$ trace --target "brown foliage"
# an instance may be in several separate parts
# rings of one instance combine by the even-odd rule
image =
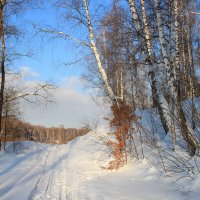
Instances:
[[[114,132],[112,133],[115,137],[116,141],[108,140],[106,145],[113,150],[112,151],[112,155],[114,158],[114,160],[110,161],[108,167],[106,168],[110,170],[117,169],[127,163],[127,147],[128,141],[132,139],[130,131],[133,121],[137,121],[137,117],[133,114],[132,113],[132,107],[125,102],[121,101],[118,106],[111,106],[111,110],[113,115],[113,117],[110,122],[110,127],[114,129]]]

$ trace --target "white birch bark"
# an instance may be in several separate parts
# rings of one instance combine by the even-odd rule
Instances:
[[[107,75],[101,61],[99,53],[97,48],[95,42],[93,31],[92,25],[91,21],[88,7],[87,0],[83,0],[85,10],[86,14],[87,22],[87,27],[89,32],[89,36],[91,45],[90,47],[94,54],[96,59],[99,71],[99,72],[104,83],[105,88],[110,99],[112,103],[113,104],[117,104],[117,101],[113,91],[109,84]]]
[[[124,98],[124,90],[123,77],[123,68],[121,63],[120,68],[120,98],[123,102]]]
[[[159,4],[159,0],[154,0],[154,8],[155,8],[157,24],[159,37],[159,41],[163,58],[165,69],[166,67],[167,75],[167,79],[168,83],[169,91],[171,94],[173,99],[176,99],[177,97],[176,93],[176,89],[174,85],[174,76],[173,72],[174,68],[171,65],[167,49],[166,47],[165,38],[163,27],[163,21],[161,12]]]
[[[174,25],[175,41],[175,62],[176,70],[174,67],[174,82],[176,79],[177,83],[177,87],[179,87],[180,75],[180,54],[179,47],[180,49],[179,40],[179,28],[178,15],[179,17],[178,12],[178,1],[176,0],[174,0]],[[176,134],[174,134],[173,141],[174,146],[176,143]]]
[[[176,71],[177,78],[179,81],[180,62],[180,55],[179,46],[180,48],[179,41],[179,28],[178,15],[179,17],[178,10],[178,1],[176,0],[174,0],[174,24],[175,40],[175,58],[176,68],[175,72]]]
[[[150,35],[150,33],[147,26],[147,18],[145,13],[145,9],[144,7],[142,8],[143,16],[145,17],[144,21],[145,31],[145,37],[147,42],[148,40],[147,49],[146,51],[143,47],[142,49],[142,53],[143,59],[149,67],[150,68],[151,76],[152,86],[154,85],[156,92],[157,101],[159,105],[160,108],[159,108],[161,112],[160,115],[163,120],[162,119],[163,126],[167,126],[168,127],[165,127],[166,134],[168,131],[172,132],[171,128],[170,121],[169,107],[167,102],[160,88],[160,84],[159,83],[156,79],[156,76],[153,68],[152,51],[152,47],[149,35]],[[146,44],[141,35],[141,32],[142,28],[140,24],[138,14],[134,0],[128,0],[130,7],[134,24],[135,26],[136,31],[138,34],[138,38],[141,45],[142,45]],[[141,0],[142,5],[143,7],[144,5],[144,1]]]
[[[152,47],[150,39],[150,31],[149,31],[147,19],[145,7],[144,0],[140,0],[142,12],[142,18],[144,26],[145,37],[146,41],[147,50],[149,55],[151,59],[152,62],[153,60]]]
[[[154,6],[156,14],[157,23],[159,35],[159,39],[160,45],[165,67],[167,70],[167,74],[169,91],[171,95],[175,110],[175,113],[177,113],[180,122],[180,126],[184,140],[187,142],[188,148],[189,151],[192,156],[194,155],[198,146],[198,142],[196,140],[192,130],[190,128],[187,123],[183,109],[181,104],[180,97],[178,97],[175,85],[175,81],[173,72],[174,68],[174,65],[170,63],[169,55],[168,55],[165,42],[165,39],[163,27],[163,21],[160,7],[159,2],[159,0],[154,0]],[[175,35],[179,33],[176,33],[177,29],[175,29]],[[175,38],[175,42],[177,42],[176,39],[178,38]],[[176,46],[178,46],[177,43]],[[178,61],[178,59],[175,60]]]

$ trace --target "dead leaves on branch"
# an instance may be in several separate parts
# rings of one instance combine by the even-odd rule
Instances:
[[[117,169],[127,163],[128,149],[127,145],[129,144],[129,140],[131,140],[132,139],[130,130],[134,121],[137,121],[137,116],[133,114],[133,110],[131,106],[126,103],[125,101],[121,101],[118,106],[111,106],[111,110],[113,115],[113,117],[110,121],[110,127],[114,130],[111,134],[115,136],[115,141],[111,140],[106,141],[106,146],[108,146],[108,148],[112,150],[111,152],[114,159],[110,161],[108,167],[103,168],[106,169],[112,170]]]

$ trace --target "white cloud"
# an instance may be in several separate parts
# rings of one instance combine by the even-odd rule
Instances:
[[[21,74],[23,78],[32,78],[40,76],[39,75],[37,72],[33,71],[30,67],[24,66],[23,66],[19,68],[20,74]]]
[[[37,107],[29,104],[25,104],[23,109],[24,113],[25,120],[30,121],[31,123],[49,126],[57,126],[62,124],[66,127],[81,127],[84,121],[88,121],[92,122],[92,121],[97,119],[101,121],[106,112],[104,106],[96,105],[90,96],[85,93],[82,86],[82,82],[77,77],[73,76],[74,77],[67,78],[63,80],[63,87],[57,89],[55,93],[55,98],[56,104],[52,104],[46,107],[47,108]]]

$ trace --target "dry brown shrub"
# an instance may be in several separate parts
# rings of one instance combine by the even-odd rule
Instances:
[[[115,141],[109,140],[108,140],[106,144],[109,148],[110,149],[112,149],[112,155],[115,159],[111,161],[110,160],[109,165],[106,169],[113,170],[113,169],[117,169],[127,163],[127,147],[128,141],[132,139],[131,135],[130,130],[132,126],[133,122],[137,120],[137,118],[133,113],[133,111],[132,106],[128,105],[125,101],[121,101],[118,106],[111,106],[111,112],[112,110],[113,117],[110,121],[110,127],[115,131],[111,134],[113,134],[115,138]]]

